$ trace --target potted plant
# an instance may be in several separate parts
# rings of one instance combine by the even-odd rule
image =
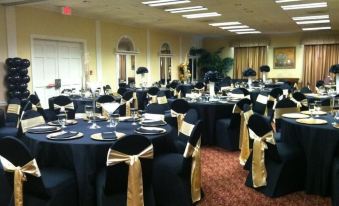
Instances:
[[[252,68],[248,68],[243,72],[243,76],[248,78],[248,85],[251,90],[252,86],[252,83],[253,79],[252,79],[255,75],[256,77],[256,70],[255,72]]]
[[[339,64],[335,64],[337,65],[332,65],[329,71],[330,73],[334,73],[335,74],[336,82],[336,91],[338,95],[339,93]]]
[[[267,79],[267,73],[270,72],[270,67],[267,65],[262,65],[260,68],[260,70],[263,75],[263,82],[265,83]]]
[[[140,86],[143,88],[146,87],[147,83],[147,78],[145,78],[147,73],[148,73],[148,69],[145,67],[139,67],[136,72],[139,76],[140,74],[141,80]]]

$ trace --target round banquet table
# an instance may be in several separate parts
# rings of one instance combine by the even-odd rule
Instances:
[[[291,119],[283,118],[281,132],[282,141],[290,145],[297,146],[302,149],[302,150],[305,155],[307,168],[306,169],[307,172],[305,182],[306,182],[305,189],[307,193],[325,196],[330,195],[331,177],[331,169],[335,156],[337,153],[337,149],[339,142],[339,129],[335,128],[331,125],[333,117],[329,115],[320,116],[321,119],[325,119],[329,123],[322,125],[309,125],[297,123],[295,119]]]
[[[93,130],[89,129],[90,124],[84,121],[79,119],[77,125],[67,126],[66,131],[77,131],[85,134],[82,138],[70,140],[50,140],[46,138],[46,134],[36,134],[26,133],[25,141],[35,157],[40,167],[60,167],[70,169],[74,171],[77,179],[79,198],[79,204],[82,206],[92,206],[96,205],[95,193],[95,186],[96,174],[100,169],[105,167],[107,154],[109,147],[112,145],[113,141],[97,141],[90,138],[92,134],[96,133],[112,131],[111,128],[106,128],[107,122],[97,122],[102,128]],[[171,143],[169,138],[170,134],[173,130],[168,124],[165,126],[161,126],[168,131],[164,134],[158,135],[144,135],[152,141],[154,148],[154,156],[169,149]],[[134,134],[134,129],[140,125],[133,125],[129,122],[119,122],[117,128],[117,132],[125,133],[127,135]]]

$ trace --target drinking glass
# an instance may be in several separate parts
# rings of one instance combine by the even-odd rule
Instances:
[[[316,101],[314,102],[315,106],[315,111],[317,112],[315,116],[315,117],[319,117],[319,113],[321,109],[322,104],[321,101]]]
[[[313,113],[315,110],[315,103],[309,103],[309,110],[311,117],[309,118],[313,118]]]
[[[121,116],[117,113],[114,113],[110,115],[110,120],[111,120],[109,125],[108,126],[108,127],[113,128],[114,131],[116,131],[116,128],[119,122],[119,117]]]
[[[132,125],[137,125],[136,120],[137,116],[136,118],[137,113],[137,109],[133,108],[131,108],[130,111],[131,111],[131,115],[133,119],[133,121]]]
[[[93,107],[89,105],[85,105],[85,113],[88,120],[88,123],[92,123],[93,111]]]
[[[57,115],[58,121],[58,122],[61,126],[61,128],[66,128],[66,126],[67,114],[63,113],[61,113]]]

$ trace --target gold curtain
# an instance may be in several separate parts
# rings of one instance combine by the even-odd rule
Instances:
[[[260,75],[259,71],[259,67],[267,62],[267,47],[265,46],[258,46],[256,47],[236,47],[235,46],[234,51],[235,69],[233,75],[235,79],[239,79],[243,78],[242,73],[245,69],[249,67],[254,69],[257,73],[257,79]]]
[[[124,81],[128,80],[126,78],[126,55],[119,55],[120,63],[120,80],[124,80]]]
[[[304,86],[309,85],[313,91],[315,89],[315,85],[318,80],[322,80],[326,78],[329,74],[329,68],[334,64],[339,64],[339,44],[324,44],[320,45],[304,45],[304,61],[303,84]]]

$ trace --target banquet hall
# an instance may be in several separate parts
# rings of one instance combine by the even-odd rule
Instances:
[[[0,206],[104,206],[108,205],[135,206],[291,206],[339,206],[339,0],[0,0]]]

